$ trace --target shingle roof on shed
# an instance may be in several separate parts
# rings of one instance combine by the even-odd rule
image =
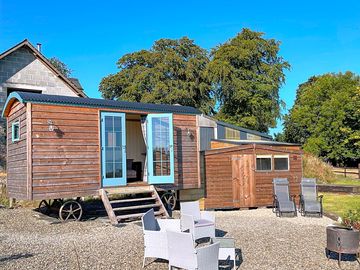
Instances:
[[[149,112],[156,113],[167,113],[188,114],[192,114],[196,115],[202,113],[197,109],[192,107],[176,105],[158,104],[143,103],[122,101],[108,100],[103,99],[87,98],[54,95],[50,95],[27,92],[12,92],[9,96],[4,107],[3,116],[6,115],[7,107],[11,100],[17,99],[23,103],[28,103],[26,102],[41,104],[52,104],[73,106],[86,107],[91,107],[107,109],[118,109]]]

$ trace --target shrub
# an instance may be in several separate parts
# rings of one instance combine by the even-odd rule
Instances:
[[[360,206],[359,208],[354,210],[350,210],[342,217],[343,225],[350,227],[352,227],[358,230],[360,230]]]
[[[7,206],[5,207],[9,206],[9,200],[6,195],[6,186],[0,183],[0,205]]]
[[[319,158],[307,153],[306,152],[303,156],[303,173],[304,177],[313,178],[315,178],[322,182],[326,183],[330,183],[334,181],[335,181],[336,177],[332,170],[332,166],[326,163],[320,159]]]

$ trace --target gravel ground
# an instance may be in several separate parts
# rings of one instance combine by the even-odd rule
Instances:
[[[28,209],[0,209],[0,269],[142,269],[143,244],[141,224],[137,222],[124,224],[119,227],[114,227],[100,220],[51,224],[36,217],[37,213]],[[282,269],[320,269],[324,270],[338,269],[336,260],[329,260],[323,255],[326,242],[325,226],[333,222],[327,218],[276,218],[269,208],[253,210],[216,212],[218,235],[224,235],[236,238],[236,247],[240,250],[242,261],[238,269]],[[163,261],[154,262],[149,264],[145,269],[168,269],[167,263]],[[360,269],[356,262],[342,262],[343,269]]]

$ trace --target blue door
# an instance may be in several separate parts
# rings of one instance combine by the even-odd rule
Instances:
[[[174,183],[174,160],[173,137],[173,119],[172,114],[149,114],[147,117],[148,151],[147,149],[148,163],[148,183],[153,184],[169,184]]]
[[[121,186],[126,185],[126,146],[125,113],[101,112],[101,134],[102,168],[102,186],[105,187]]]

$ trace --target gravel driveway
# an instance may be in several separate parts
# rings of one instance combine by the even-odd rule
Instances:
[[[143,243],[141,226],[139,222],[128,223],[118,227],[111,226],[99,220],[52,224],[36,218],[37,213],[28,209],[0,209],[0,269],[142,269]],[[337,269],[337,262],[333,260],[328,261],[324,254],[324,248],[326,243],[325,226],[333,222],[327,218],[276,218],[269,208],[253,210],[216,212],[217,226],[219,233],[236,239],[236,246],[240,249],[242,260],[239,269],[279,269],[283,270],[288,269]],[[162,261],[149,264],[145,269],[168,269],[167,263]],[[342,262],[343,269],[360,269],[356,262]]]

